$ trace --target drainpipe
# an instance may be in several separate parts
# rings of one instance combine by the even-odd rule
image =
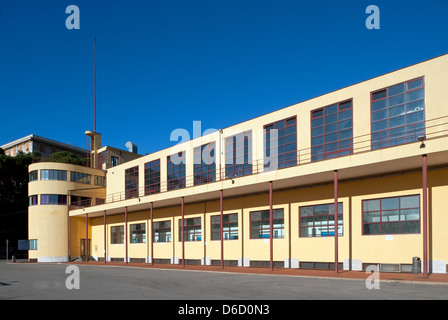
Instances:
[[[86,263],[88,263],[89,254],[88,237],[88,215],[86,212],[86,236],[85,247],[86,259]]]

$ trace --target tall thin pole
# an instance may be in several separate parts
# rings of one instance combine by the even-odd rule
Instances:
[[[182,197],[181,200],[181,207],[182,225],[181,229],[182,231],[182,266],[185,267],[185,255],[184,253],[185,249],[185,245],[184,241],[185,237],[184,230],[184,197]]]
[[[125,261],[127,265],[128,263],[128,214],[127,207],[125,207]]]
[[[94,132],[96,132],[96,37],[94,40]]]
[[[106,220],[106,210],[104,210],[104,218],[103,216],[104,222],[104,262],[106,265],[107,257],[107,239]]]
[[[273,271],[273,198],[272,181],[270,181],[269,188],[269,202],[270,210],[269,208],[270,214],[270,270]]]
[[[151,226],[150,225],[151,232],[150,236],[151,252],[151,265],[154,265],[154,261],[153,246],[153,202],[151,202],[150,210],[150,214]]]
[[[85,247],[86,259],[86,263],[88,263],[89,256],[88,243],[88,215],[86,212],[86,236]]]
[[[224,251],[223,240],[224,242],[223,235],[223,191],[221,188],[220,193],[220,224],[221,242],[221,268],[224,268]]]
[[[427,155],[423,155],[422,160],[422,180],[423,206],[423,276],[428,278],[428,250],[427,245],[428,247],[427,239],[428,235],[427,234]]]
[[[338,172],[336,169],[334,172],[334,240],[335,260],[335,272],[337,275],[338,271]]]

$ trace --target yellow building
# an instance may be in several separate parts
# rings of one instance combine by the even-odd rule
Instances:
[[[447,273],[448,235],[444,227],[448,225],[448,207],[444,201],[448,196],[448,93],[448,55],[444,55],[297,104],[109,168],[105,171],[85,168],[92,175],[105,176],[105,188],[86,192],[102,192],[100,201],[91,201],[88,206],[61,208],[60,216],[68,214],[69,219],[54,219],[49,206],[30,206],[30,240],[36,240],[38,255],[30,251],[30,258],[69,256],[70,259],[87,254],[98,260],[155,263],[255,266],[349,270],[363,270],[374,263],[383,271],[410,272],[416,256],[422,261],[422,273]],[[30,181],[30,197],[41,191],[33,186],[44,181]],[[58,229],[64,236],[59,237],[53,232],[50,240],[45,228]],[[54,187],[61,185],[63,195],[70,187],[68,182],[57,182]],[[43,164],[30,165],[30,172],[40,170]],[[81,245],[88,238],[86,249]]]

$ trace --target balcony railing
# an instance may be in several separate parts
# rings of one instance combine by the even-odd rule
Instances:
[[[192,175],[184,177],[178,177],[172,180],[163,180],[159,183],[155,185],[141,187],[111,194],[107,194],[104,203],[112,203],[129,199],[143,197],[187,188],[196,187],[204,185],[227,180],[231,180],[272,171],[324,161],[335,158],[330,156],[319,160],[313,158],[312,148],[297,150],[295,158],[291,159],[287,159],[282,162],[274,163],[274,168],[267,164],[267,158],[252,160],[252,171],[248,173],[247,164],[244,166],[245,170],[229,170],[231,174],[226,174],[226,168],[224,164],[216,167],[216,179],[205,183],[196,175]],[[349,153],[345,155],[338,155],[339,158],[351,155],[374,151],[379,149],[383,149],[415,142],[419,142],[419,138],[424,135],[426,141],[437,138],[448,136],[448,116],[438,118],[425,121],[425,125],[423,130],[409,130],[400,134],[387,136],[379,140],[372,141],[371,134],[367,134],[355,137],[353,137],[353,143]],[[98,205],[103,203],[97,203],[92,205]],[[238,172],[242,173],[239,176]]]

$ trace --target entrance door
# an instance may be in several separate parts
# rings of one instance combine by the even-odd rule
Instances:
[[[86,244],[86,239],[81,239],[80,248],[81,253],[80,253],[83,260],[87,261],[86,258],[86,256],[89,256],[91,251],[90,250],[91,243],[91,239],[88,239],[87,243],[87,247]]]

